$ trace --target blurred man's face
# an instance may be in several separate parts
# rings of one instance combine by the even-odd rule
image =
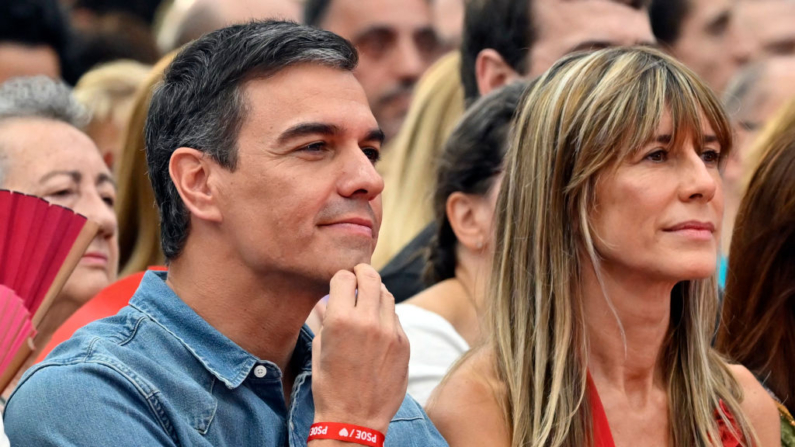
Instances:
[[[722,92],[734,73],[750,59],[750,49],[748,43],[738,36],[734,5],[731,0],[689,0],[688,11],[681,24],[679,37],[672,47],[675,56],[698,74],[717,92]]]
[[[256,273],[275,272],[326,287],[333,274],[342,269],[351,270],[356,264],[369,262],[376,243],[381,220],[381,194],[383,182],[374,165],[379,156],[382,134],[370,110],[362,87],[351,72],[316,65],[306,64],[290,67],[269,78],[249,81],[243,89],[248,107],[238,138],[238,156],[236,170],[218,169],[216,180],[220,192],[218,205],[223,217],[222,231],[244,265]]]
[[[427,0],[333,0],[320,25],[324,29],[331,31],[351,41],[358,48],[360,61],[355,73],[367,96],[372,111],[388,139],[398,132],[408,110],[414,86],[422,74],[438,57],[440,46],[433,25],[431,7]]]
[[[54,79],[60,78],[61,74],[59,59],[55,51],[47,45],[31,46],[9,42],[0,42],[0,83],[15,77],[25,77],[39,75],[44,75]]]
[[[769,67],[763,77],[756,82],[752,91],[748,93],[739,106],[732,118],[736,136],[735,147],[728,160],[724,172],[724,176],[727,192],[741,195],[744,189],[742,183],[745,173],[749,152],[760,132],[782,107],[795,98],[795,56],[770,59]]]
[[[534,10],[532,14],[536,32],[536,37],[529,52],[529,74],[531,78],[540,75],[553,65],[555,61],[567,54],[575,51],[642,44],[655,44],[655,39],[652,33],[647,11],[635,9],[624,3],[616,1],[594,0],[586,1],[538,0],[532,0]]]
[[[772,56],[795,55],[795,1],[787,0],[741,0],[737,6],[738,24],[742,33],[742,38],[749,42],[751,53],[754,58]]]

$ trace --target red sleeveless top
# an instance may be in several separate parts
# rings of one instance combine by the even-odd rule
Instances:
[[[592,378],[589,373],[587,378],[588,382],[588,390],[593,422],[594,447],[615,447],[606,413]],[[718,423],[721,440],[721,446],[726,447],[741,447],[740,440],[735,437],[730,430],[716,412],[716,419]],[[734,427],[735,431],[739,433],[739,429],[737,426],[733,417],[722,401],[720,404],[729,421]]]

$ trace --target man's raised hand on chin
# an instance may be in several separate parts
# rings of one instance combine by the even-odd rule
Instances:
[[[314,338],[312,364],[313,382],[312,387],[315,403],[315,424],[330,422],[348,424],[364,427],[386,434],[390,423],[405,398],[408,378],[409,344],[395,312],[394,298],[381,282],[381,278],[374,268],[366,264],[358,264],[352,272],[343,270],[336,273],[330,283],[330,296],[321,332]],[[311,441],[310,446],[331,446],[343,441],[325,440]]]

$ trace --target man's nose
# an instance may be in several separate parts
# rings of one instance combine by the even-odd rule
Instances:
[[[358,146],[348,150],[341,172],[340,185],[340,194],[345,197],[354,198],[361,198],[369,201],[374,199],[383,192],[384,184],[383,179],[376,170],[373,162]]]

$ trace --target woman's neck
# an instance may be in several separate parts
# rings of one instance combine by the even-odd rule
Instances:
[[[586,268],[583,274],[582,300],[588,344],[588,367],[598,387],[608,387],[627,396],[630,400],[647,401],[654,390],[664,387],[660,355],[669,328],[670,312],[670,294],[675,282],[650,281],[647,275],[628,273],[626,268],[616,269],[602,265],[603,289],[593,269]]]

